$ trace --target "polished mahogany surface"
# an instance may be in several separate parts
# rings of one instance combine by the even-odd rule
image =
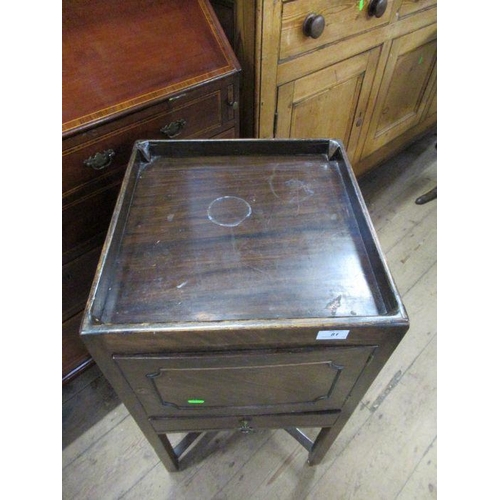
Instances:
[[[230,50],[227,40],[221,36],[209,4],[206,0],[91,0],[64,0],[62,7],[63,21],[62,53],[63,75],[63,131],[91,122],[95,122],[111,114],[149,103],[190,86],[230,73],[238,64]]]
[[[120,222],[113,237],[115,247],[110,249],[102,272],[111,287],[101,286],[99,291],[101,310],[93,312],[100,322],[118,324],[232,321],[255,319],[363,317],[388,314],[390,300],[379,286],[384,269],[379,261],[355,191],[341,156],[330,157],[306,146],[301,155],[288,150],[286,140],[281,146],[271,141],[269,150],[254,154],[218,154],[213,148],[203,155],[203,143],[198,152],[178,157],[149,151],[151,156],[147,162],[138,154],[126,180],[127,193],[120,208]],[[171,152],[184,147],[181,140],[178,145],[168,145]],[[304,145],[317,143],[304,141]]]
[[[308,464],[318,464],[407,330],[409,321],[384,259],[355,178],[341,142],[327,139],[295,140],[228,140],[136,141],[108,233],[80,330],[83,341],[169,471],[179,470],[184,448],[173,448],[165,433],[185,431],[189,442],[201,430],[237,429],[245,434],[261,428],[286,428],[309,452]],[[294,427],[322,427],[314,443]]]

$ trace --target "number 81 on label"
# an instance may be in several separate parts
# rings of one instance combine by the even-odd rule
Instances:
[[[350,331],[348,330],[321,330],[323,331],[319,331],[316,337],[316,340],[343,340],[347,338]]]

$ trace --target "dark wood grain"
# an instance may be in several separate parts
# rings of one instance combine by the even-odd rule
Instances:
[[[189,417],[166,417],[150,418],[151,424],[158,433],[162,433],[197,430],[207,431],[212,430],[230,429],[235,431],[239,430],[246,424],[249,428],[249,433],[262,429],[282,429],[289,426],[312,427],[319,427],[332,426],[338,418],[340,411],[335,411],[296,412],[292,414],[266,414],[252,415],[244,414],[232,416]]]
[[[72,380],[83,372],[88,368],[93,365],[93,361],[89,354],[87,349],[79,334],[80,326],[82,318],[82,311],[62,323],[62,350],[63,354],[62,361],[62,382],[66,383]]]
[[[333,140],[216,140],[207,141],[139,141],[134,147],[88,302],[81,331],[84,342],[169,471],[181,465],[164,432],[235,428],[245,433],[261,428],[321,425],[323,429],[313,444],[307,442],[310,464],[318,464],[408,329],[408,318],[389,271],[342,144]],[[341,339],[321,337],[324,332],[345,334]]]
[[[63,130],[68,130],[81,125],[99,120],[119,111],[132,109],[201,82],[232,73],[238,64],[231,54],[227,40],[220,34],[221,30],[208,2],[201,0],[173,0],[166,2],[152,2],[145,0],[96,0],[90,5],[86,0],[68,0],[63,3]]]
[[[95,262],[86,254],[100,252],[134,142],[140,139],[160,139],[169,137],[162,130],[171,131],[179,122],[183,125],[173,132],[177,138],[239,137],[239,65],[208,0],[139,1],[67,0],[62,5],[63,75],[63,176],[62,231],[63,265],[76,268],[79,260],[88,262],[87,269],[80,268],[69,289],[67,278],[64,284],[63,321],[83,307],[81,300],[75,302],[72,290],[89,291],[88,275],[95,273]],[[65,336],[63,346],[63,378],[75,373],[91,359],[72,328],[64,328]],[[102,167],[88,161],[105,153],[107,160]]]
[[[377,348],[372,346],[353,347],[315,350],[311,349],[289,349],[283,353],[264,350],[247,350],[242,353],[208,353],[156,357],[152,356],[118,356],[114,358],[148,413],[155,416],[200,416],[240,414],[284,413],[298,411],[340,410],[370,357]],[[220,391],[223,386],[234,387],[234,391]],[[189,403],[193,398],[201,403]]]
[[[101,320],[112,323],[149,322],[167,323],[207,320],[214,321],[265,318],[290,318],[348,316],[368,316],[386,313],[387,308],[379,294],[350,201],[345,194],[338,169],[328,165],[325,157],[311,155],[305,158],[290,156],[230,157],[198,157],[191,159],[155,159],[141,170],[137,180],[129,216],[113,266],[113,287]]]

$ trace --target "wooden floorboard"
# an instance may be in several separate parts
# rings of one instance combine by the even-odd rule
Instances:
[[[390,269],[410,316],[411,328],[369,390],[321,464],[311,467],[306,464],[307,451],[283,430],[265,430],[249,435],[224,431],[203,436],[188,456],[186,465],[177,474],[167,472],[129,414],[97,367],[93,367],[63,388],[63,427],[62,476],[63,498],[68,500],[161,499],[231,500],[250,499],[366,499],[401,500],[437,498],[436,361],[437,319],[437,200],[417,206],[414,199],[437,185],[436,137],[430,134],[384,165],[360,179],[360,186]],[[171,435],[174,444],[182,438],[182,434]]]

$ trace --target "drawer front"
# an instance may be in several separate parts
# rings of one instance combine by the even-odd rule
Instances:
[[[62,310],[63,322],[72,316],[80,311],[84,308],[95,273],[101,250],[101,246],[98,246],[85,254],[65,265],[62,270]]]
[[[63,382],[68,382],[82,371],[93,363],[92,359],[81,339],[79,335],[79,330],[83,313],[79,313],[62,323],[62,376]]]
[[[307,52],[330,43],[337,42],[341,40],[384,25],[389,23],[394,5],[394,0],[387,0],[385,10],[381,16],[371,15],[370,0],[297,0],[284,3],[283,7],[281,31],[280,58],[281,60]]]
[[[340,411],[324,411],[322,412],[298,412],[289,414],[273,415],[266,414],[262,415],[251,415],[219,416],[206,417],[202,418],[196,417],[153,417],[149,419],[152,426],[158,433],[175,432],[202,431],[225,429],[232,429],[239,430],[244,433],[250,433],[256,430],[262,429],[294,427],[328,427],[333,425],[340,414]]]
[[[258,414],[329,410],[340,410],[375,349],[375,347],[361,347],[331,348],[308,350],[292,350],[285,352],[248,351],[239,353],[166,356],[114,356],[115,360],[149,416],[153,417],[169,415],[187,416],[200,415]]]
[[[401,4],[398,10],[398,19],[400,20],[405,17],[422,11],[429,8],[437,6],[437,0],[402,0]]]
[[[62,240],[63,262],[67,262],[85,251],[89,242],[97,238],[101,243],[108,228],[121,185],[122,175],[119,171],[107,178],[92,192],[63,204],[62,219]]]
[[[234,127],[232,128],[224,131],[217,135],[212,138],[214,139],[233,139],[237,137],[237,133],[235,128]]]
[[[156,139],[210,137],[222,127],[222,102],[221,89],[216,89],[208,94],[189,99],[187,95],[181,95],[177,101],[168,102],[154,107],[148,110],[148,116],[137,116],[132,123],[126,124],[131,118],[116,123],[117,129],[107,132],[95,130],[92,135],[100,134],[99,136],[63,151],[63,192],[67,193],[87,183],[93,183],[114,170],[120,170],[124,171],[130,157],[134,142],[139,139]],[[90,133],[84,136],[89,137]]]
[[[63,140],[63,256],[66,262],[82,253],[79,249],[88,246],[97,235],[106,232],[116,201],[125,170],[129,160],[134,142],[140,139],[175,139],[209,138],[232,131],[236,136],[238,113],[232,104],[238,101],[237,78],[231,77],[177,95],[164,102],[76,136]]]

